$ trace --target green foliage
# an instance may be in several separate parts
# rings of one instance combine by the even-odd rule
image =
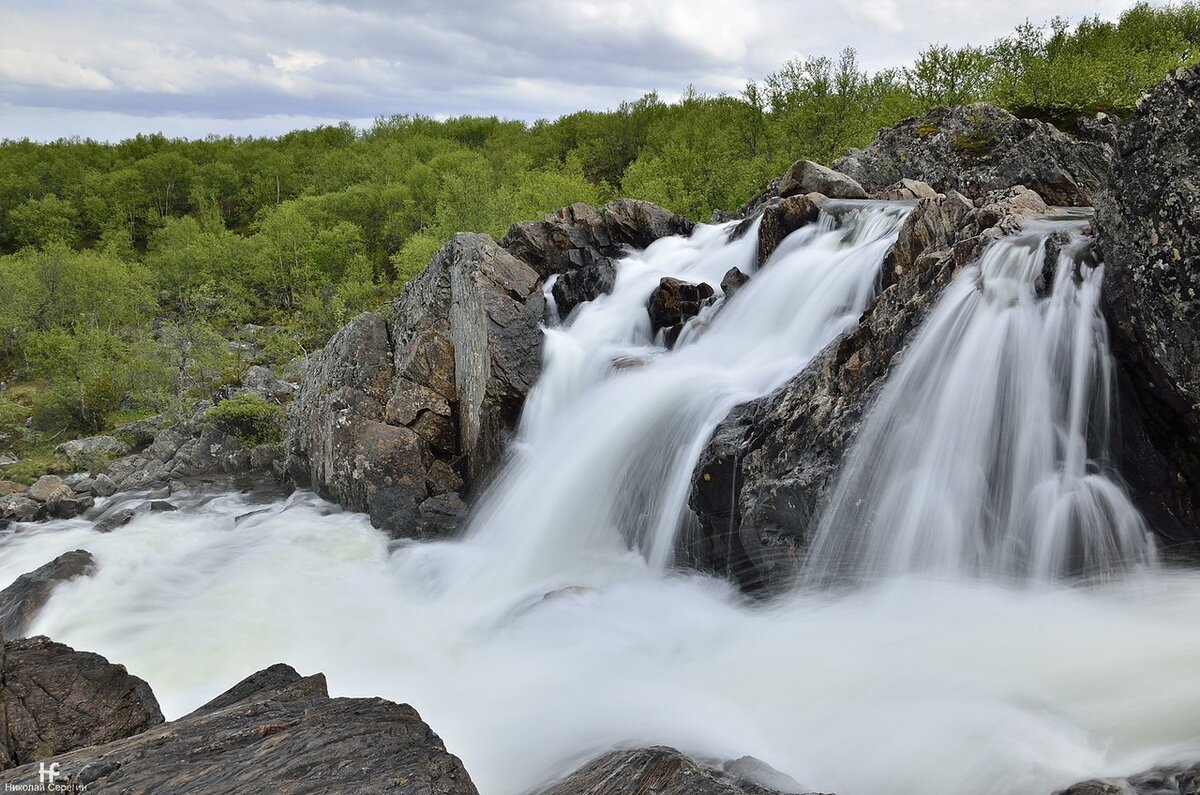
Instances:
[[[245,446],[250,447],[266,443],[278,443],[281,439],[283,410],[281,406],[252,395],[239,395],[223,401],[208,409],[205,415],[205,422],[216,429],[237,437]]]

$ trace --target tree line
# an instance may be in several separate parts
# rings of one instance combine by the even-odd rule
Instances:
[[[1200,62],[1200,3],[1186,2],[1161,7],[1139,4],[1111,22],[1092,17],[1072,26],[1059,18],[1042,27],[1027,23],[987,46],[930,46],[908,67],[868,73],[850,49],[837,58],[796,58],[736,95],[709,96],[690,89],[677,101],[665,102],[654,92],[608,111],[585,111],[534,123],[473,116],[440,121],[418,116],[383,117],[363,131],[346,124],[293,132],[276,138],[211,137],[192,141],[145,134],[114,144],[72,138],[49,143],[5,139],[0,148],[0,447],[36,457],[59,437],[94,432],[146,414],[182,415],[253,362],[279,368],[318,346],[349,318],[394,296],[458,230],[502,235],[508,226],[575,202],[597,204],[621,195],[647,199],[703,221],[715,210],[733,210],[799,157],[830,163],[848,147],[866,145],[879,129],[938,105],[985,101],[1071,129],[1081,115],[1129,113],[1142,93],[1173,69]]]

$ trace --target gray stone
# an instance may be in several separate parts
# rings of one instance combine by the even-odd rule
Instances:
[[[715,769],[701,765],[672,748],[654,747],[644,749],[612,751],[593,760],[561,780],[537,791],[537,795],[689,795],[779,795],[777,791],[753,783],[741,782]]]
[[[808,160],[799,160],[793,164],[780,182],[778,188],[779,196],[784,198],[801,194],[818,193],[830,198],[847,199],[868,199],[867,193],[859,183],[850,176]]]
[[[3,647],[0,705],[6,718],[0,729],[0,769],[34,763],[78,749],[129,737],[162,723],[163,717],[153,693],[144,681],[129,674],[123,666],[111,664],[99,655],[77,651],[41,636],[32,638],[5,640]],[[30,770],[0,775],[0,784],[36,781],[36,765]]]
[[[96,566],[93,556],[85,550],[75,550],[63,554],[35,570],[22,575],[0,593],[0,637],[14,638],[23,636],[39,610],[49,599],[55,587],[60,583],[82,576],[91,576]]]
[[[478,795],[464,767],[412,708],[376,698],[329,698],[322,674],[301,678],[288,666],[275,666],[252,676],[183,719],[143,729],[139,733],[66,753],[35,757],[57,762],[62,775],[56,783],[101,792],[169,792],[176,793],[283,792],[301,795],[324,793],[411,793],[415,795]],[[0,786],[37,780],[38,765],[24,765],[0,774]]]
[[[117,491],[116,483],[106,473],[101,473],[96,476],[93,481],[93,493],[98,496],[105,497],[110,496]]]
[[[1117,464],[1134,501],[1153,529],[1161,535],[1167,555],[1200,556],[1200,124],[1196,123],[1200,99],[1200,69],[1179,70],[1141,100],[1135,113],[1118,131],[1118,153],[1109,187],[1098,196],[1096,222],[1106,270],[1102,297],[1117,367]]]
[[[45,503],[73,496],[73,492],[65,484],[61,477],[54,475],[43,475],[29,488],[27,495],[32,499]]]
[[[974,200],[990,192],[1021,185],[1035,191],[1051,205],[1089,205],[1105,179],[1113,148],[1102,141],[1075,138],[1044,122],[1019,118],[996,106],[981,103],[965,106],[934,108],[923,116],[908,119],[882,131],[865,150],[851,150],[833,166],[859,182],[868,192],[887,193],[892,185],[906,178],[925,183],[938,191],[958,190]]]
[[[108,460],[124,455],[130,451],[128,445],[113,436],[96,436],[63,442],[55,448],[55,455],[65,459],[74,467],[81,468],[89,468],[98,466]]]

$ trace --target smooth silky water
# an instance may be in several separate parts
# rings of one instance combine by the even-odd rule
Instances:
[[[1085,777],[1122,774],[1200,753],[1200,573],[1162,570],[1104,457],[1108,362],[1094,303],[1101,272],[1076,266],[1086,243],[1072,227],[1049,296],[1039,299],[1032,287],[1050,228],[999,244],[950,286],[874,407],[821,528],[809,585],[767,603],[750,604],[725,581],[671,571],[672,540],[686,521],[686,477],[711,428],[734,404],[777,388],[862,314],[906,206],[843,205],[789,239],[736,297],[705,312],[670,353],[653,343],[644,298],[664,274],[715,285],[730,266],[751,270],[755,236],[728,243],[726,227],[702,227],[689,239],[665,239],[620,263],[616,288],[547,332],[545,373],[530,398],[511,457],[460,540],[435,543],[392,542],[365,520],[302,492],[264,507],[230,494],[168,514],[148,514],[107,535],[82,519],[24,526],[0,539],[0,585],[72,548],[88,548],[101,564],[95,575],[60,585],[32,628],[76,647],[100,652],[151,682],[169,718],[181,715],[255,670],[283,660],[305,673],[324,670],[334,695],[381,696],[413,704],[464,762],[483,795],[522,794],[613,745],[667,744],[713,761],[753,755],[815,790],[840,793],[1047,793]],[[941,459],[946,445],[958,445],[964,472]],[[1016,347],[968,327],[986,321]],[[924,354],[943,321],[958,329]],[[922,469],[898,465],[903,444]],[[858,581],[854,587],[820,588],[829,579]],[[1065,579],[1077,571],[1102,572],[1103,578]],[[968,369],[976,388],[966,388],[956,368]],[[845,541],[828,538],[835,526],[849,528]]]

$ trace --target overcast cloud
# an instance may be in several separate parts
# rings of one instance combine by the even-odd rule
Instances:
[[[737,92],[748,79],[760,79],[792,56],[835,55],[845,46],[856,47],[864,64],[873,69],[906,64],[927,43],[986,43],[1027,18],[1039,24],[1058,14],[1074,18],[1094,12],[1111,19],[1132,4],[1129,0],[1008,0],[1000,4],[966,0],[689,0],[538,0],[534,2],[329,0],[0,0],[0,137],[47,139],[75,135],[114,140],[141,131],[196,138],[209,134],[276,134],[295,128],[346,120],[362,127],[381,114],[414,113],[433,115],[483,114],[525,119],[550,118],[581,108],[607,108],[655,89],[669,99],[692,83],[702,92]]]

